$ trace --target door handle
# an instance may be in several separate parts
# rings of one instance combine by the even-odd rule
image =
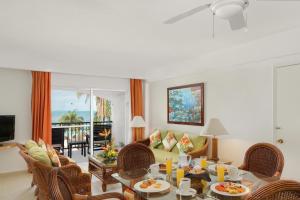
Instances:
[[[284,143],[284,140],[283,139],[279,139],[278,138],[277,143],[282,144]]]

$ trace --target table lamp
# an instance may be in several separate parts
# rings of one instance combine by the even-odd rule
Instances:
[[[142,128],[146,126],[146,124],[142,116],[134,116],[133,120],[132,118],[131,124],[130,124],[132,128]]]
[[[220,121],[220,120],[216,118],[211,118],[213,119],[210,119],[206,126],[204,128],[202,132],[202,135],[206,135],[213,136],[212,141],[212,155],[209,159],[217,162],[219,160],[218,155],[218,138],[215,136],[225,135],[229,134],[228,133],[221,122]]]

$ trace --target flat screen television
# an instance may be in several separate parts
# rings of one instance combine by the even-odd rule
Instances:
[[[0,142],[8,141],[10,140],[14,140],[15,130],[15,115],[0,115]]]

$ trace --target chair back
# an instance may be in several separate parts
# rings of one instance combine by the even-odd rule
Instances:
[[[75,191],[73,190],[69,181],[65,174],[58,168],[53,168],[49,175],[49,185],[50,199],[53,200],[72,200],[72,194],[75,194]]]
[[[39,190],[38,191],[38,199],[41,200],[46,199],[48,200],[49,198],[49,192],[48,187],[49,179],[49,175],[52,169],[52,167],[46,165],[30,157],[33,161],[32,160],[33,165],[33,169],[34,179],[37,186]]]
[[[300,198],[300,183],[295,181],[285,180],[281,180],[273,182],[272,182],[260,188],[245,199],[247,200],[299,200]]]
[[[32,171],[33,165],[31,161],[32,161],[31,157],[29,156],[26,150],[25,151],[20,148],[19,154],[22,156],[26,163],[28,168],[28,172],[31,173],[32,173]]]
[[[119,170],[127,171],[131,170],[144,168],[148,169],[150,165],[155,163],[155,158],[153,152],[146,145],[139,143],[133,143],[128,145],[127,145],[121,149],[118,155],[117,161],[117,165]]]
[[[277,176],[280,178],[284,165],[284,158],[282,152],[275,146],[271,144],[267,143],[259,143],[250,147],[247,151],[244,160],[244,168],[242,169],[263,175],[268,177]]]

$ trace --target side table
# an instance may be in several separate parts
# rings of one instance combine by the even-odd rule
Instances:
[[[112,163],[105,163],[101,158],[94,156],[89,156],[89,167],[88,165],[89,172],[95,176],[102,181],[102,188],[103,192],[106,192],[108,183],[109,184],[114,184],[119,182],[111,176],[114,173],[118,173],[116,161]]]

